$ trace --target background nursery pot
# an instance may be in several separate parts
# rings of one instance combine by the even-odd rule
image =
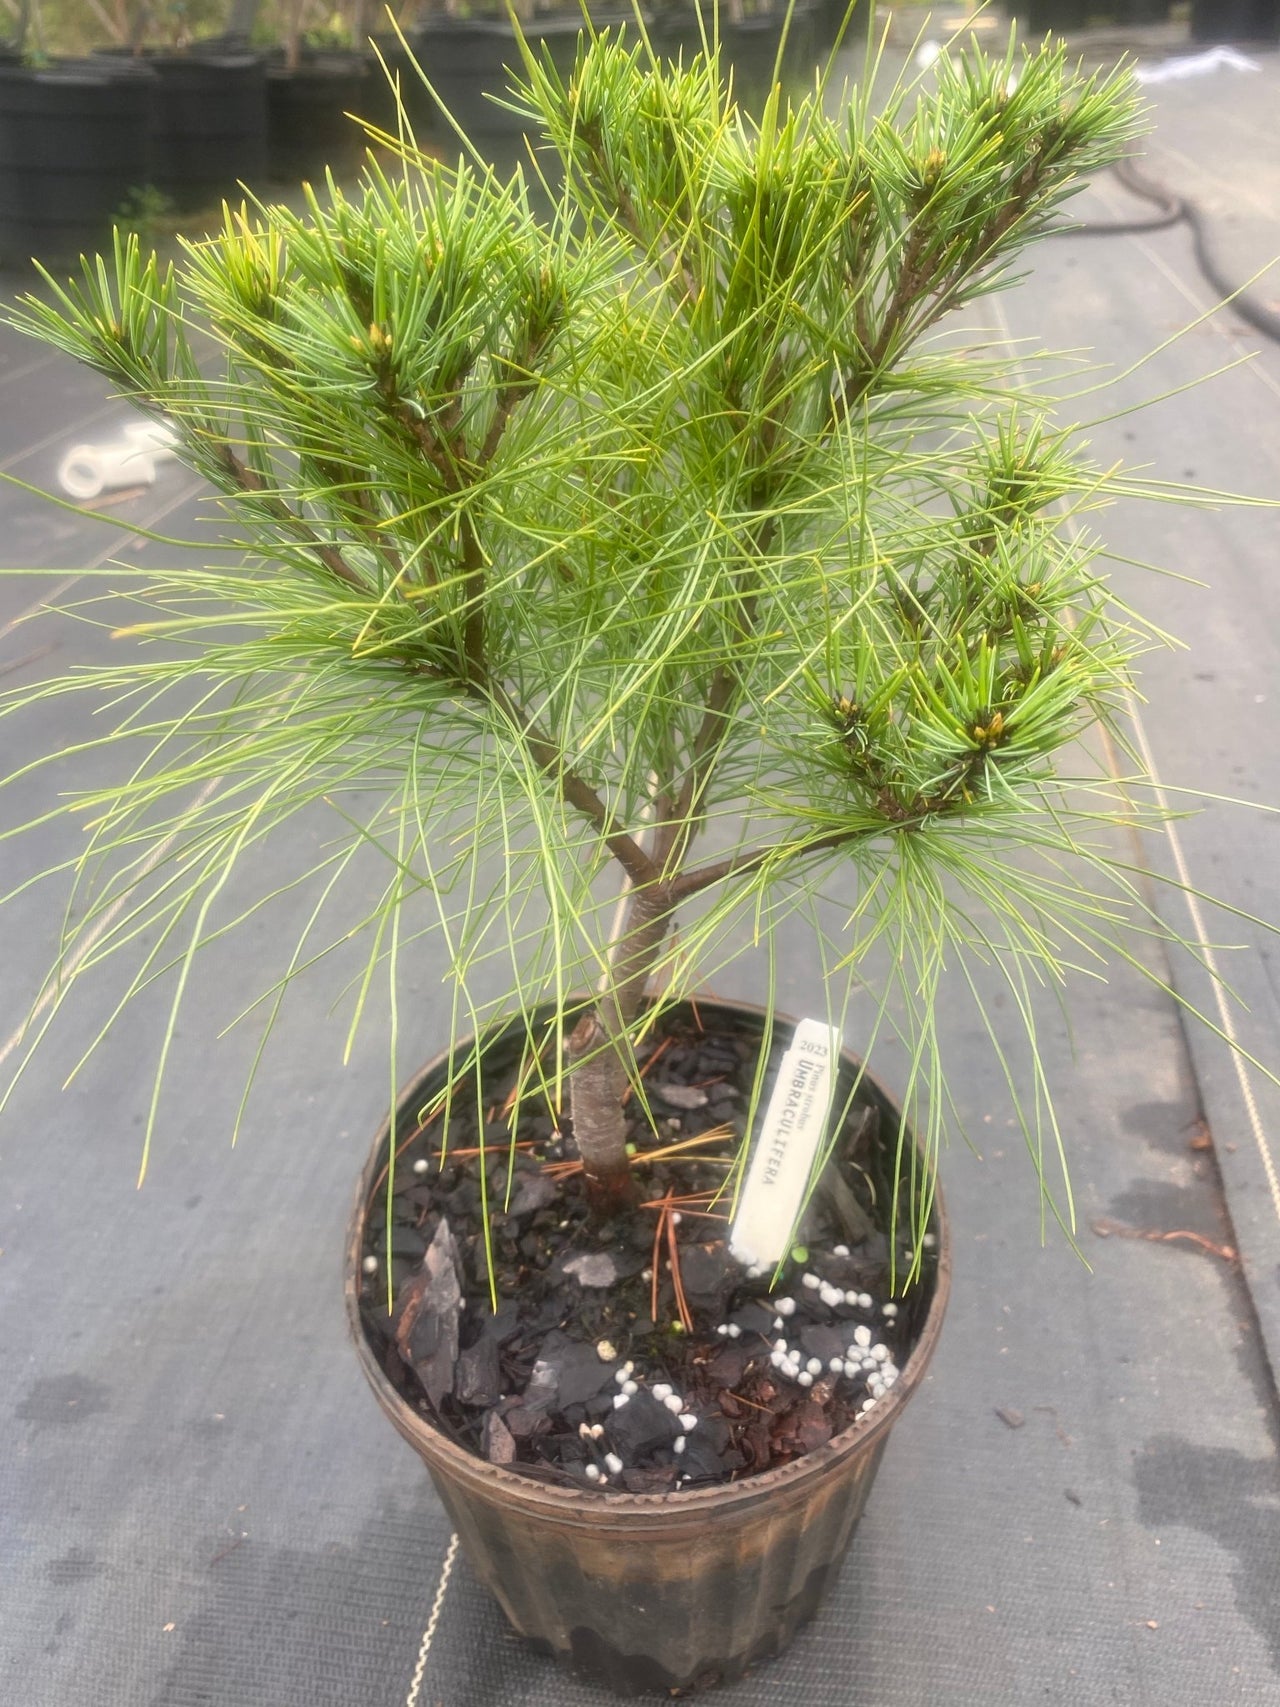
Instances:
[[[129,193],[150,181],[157,78],[147,65],[90,59],[61,61],[42,68],[0,64],[0,267],[25,267],[33,255],[69,261],[102,238]]]
[[[292,182],[314,175],[322,175],[327,165],[340,173],[355,170],[367,142],[361,127],[346,115],[364,113],[366,88],[374,80],[366,60],[356,53],[320,52],[306,54],[295,67],[275,59],[267,64],[266,77],[268,175],[277,181]],[[377,78],[384,80],[380,66]]]
[[[180,206],[194,208],[213,206],[240,181],[252,182],[265,176],[267,163],[267,122],[265,66],[258,54],[201,50],[197,45],[188,54],[156,56],[150,60],[158,74],[155,183]]]
[[[935,1195],[931,1222],[938,1239],[937,1258],[902,1307],[915,1306],[915,1339],[899,1380],[868,1416],[799,1460],[734,1483],[667,1494],[601,1493],[542,1482],[495,1465],[458,1445],[401,1395],[385,1371],[361,1318],[367,1213],[384,1174],[390,1132],[384,1124],[362,1176],[349,1232],[345,1284],[348,1319],[363,1369],[387,1417],[425,1462],[470,1562],[520,1634],[597,1682],[629,1696],[734,1680],[753,1664],[779,1653],[813,1614],[841,1566],[866,1502],[889,1432],[925,1373],[939,1334],[950,1288],[950,1253],[942,1195]],[[412,1129],[424,1103],[443,1088],[450,1068],[447,1054],[426,1067],[400,1099],[398,1129]],[[734,1003],[699,1002],[699,1012],[761,1036],[761,1010]],[[901,1128],[901,1113],[873,1080],[864,1076],[855,1108],[875,1107],[891,1133]],[[497,1034],[486,1052],[490,1058],[525,1031],[522,1024]],[[860,1063],[847,1049],[841,1056],[845,1073],[855,1074]],[[776,1015],[777,1030],[785,1035],[792,1023]]]
[[[147,52],[137,57],[137,63],[149,67],[156,77],[150,174],[145,178],[183,209],[212,208],[240,182],[261,181],[267,171],[267,102],[265,62],[259,54],[226,47],[216,40],[207,44],[198,42],[183,52]],[[105,61],[129,60],[128,50],[111,49],[100,52]]]
[[[505,15],[462,17],[440,14],[423,19],[411,35],[413,49],[427,77],[461,130],[473,139],[518,138],[529,128],[527,120],[508,106],[513,75],[521,65],[521,51],[515,29]],[[564,13],[534,16],[521,22],[520,30],[535,55],[549,54],[560,75],[567,79],[572,72],[584,23],[576,8]],[[629,16],[628,12],[593,9],[593,28],[617,27]]]

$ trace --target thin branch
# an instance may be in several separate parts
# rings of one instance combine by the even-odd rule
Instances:
[[[340,580],[362,593],[368,593],[369,589],[361,577],[349,566],[338,548],[321,540],[312,528],[280,499],[269,494],[262,478],[236,455],[228,443],[217,442],[215,451],[221,466],[243,491],[260,499],[273,518],[285,524],[306,544],[314,550],[322,563]]]
[[[495,455],[507,426],[518,404],[535,389],[538,377],[532,373],[527,373],[521,377],[507,381],[498,388],[494,414],[487,433],[476,460],[477,468],[486,469]]]
[[[838,425],[851,406],[868,393],[880,378],[898,336],[906,330],[912,341],[961,303],[964,288],[987,268],[998,263],[1001,244],[1034,209],[1036,193],[1040,187],[1040,175],[1034,167],[1027,167],[1008,191],[1009,199],[989,221],[978,251],[962,257],[942,278],[933,280],[919,270],[926,233],[918,212],[904,241],[899,272],[876,339],[857,369],[846,370],[832,399],[833,425]],[[914,325],[910,324],[912,312],[923,303],[925,309]]]
[[[732,661],[725,661],[714,671],[704,704],[703,717],[694,738],[693,748],[673,810],[674,828],[671,838],[671,849],[678,849],[677,864],[681,861],[692,839],[702,799],[730,727],[730,709],[740,688],[740,674]],[[764,516],[754,542],[754,555],[760,559],[770,551],[777,528],[776,515]],[[752,592],[738,600],[739,623],[744,633],[750,632],[755,621],[758,593]]]
[[[674,815],[679,825],[690,817],[709,779],[710,763],[727,733],[728,712],[739,686],[739,674],[730,666],[722,663],[715,671],[706,698],[703,717],[694,740],[692,752],[681,789],[676,801]]]
[[[489,695],[520,732],[531,756],[541,772],[557,782],[563,800],[586,816],[633,883],[639,886],[660,886],[662,873],[656,863],[621,825],[591,785],[572,767],[560,746],[521,709],[504,686],[490,682],[488,686]]]
[[[655,251],[667,269],[664,276],[659,269],[659,276],[666,287],[671,290],[676,306],[682,309],[695,303],[699,294],[697,280],[684,257],[663,244],[656,245],[645,236],[633,202],[623,185],[612,186],[619,223],[648,260],[653,258]]]
[[[441,477],[447,491],[456,493],[461,485],[457,460],[449,452],[427,421],[423,420],[403,404],[396,404],[395,410],[396,417],[412,436],[426,459]]]
[[[659,267],[654,267],[664,287],[670,290],[675,305],[681,310],[695,303],[699,295],[698,281],[682,254],[647,236],[630,192],[610,171],[602,150],[602,140],[595,128],[581,123],[577,133],[591,154],[591,168],[585,175],[594,181],[595,192],[602,207],[612,216],[648,262],[658,259],[666,265],[665,275]]]
[[[397,586],[401,584],[404,574],[404,563],[400,550],[382,534],[381,522],[368,487],[360,483],[356,475],[351,488],[353,501],[362,518],[359,525],[369,545],[383,557],[388,565]],[[436,585],[437,578],[429,558],[424,554],[422,558],[423,580],[429,585]]]
[[[668,886],[672,907],[705,889],[727,880],[748,875],[772,860],[784,858],[790,853],[801,856],[833,850],[884,832],[878,827],[872,831],[861,828],[832,831],[811,841],[781,842],[746,852],[738,852],[696,867],[675,877]]]

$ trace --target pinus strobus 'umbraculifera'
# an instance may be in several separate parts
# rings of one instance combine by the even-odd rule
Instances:
[[[712,63],[673,68],[608,33],[586,41],[568,83],[530,57],[519,98],[561,160],[551,214],[535,216],[522,179],[385,151],[351,192],[330,183],[299,212],[251,203],[169,268],[128,239],[46,300],[28,297],[15,323],[99,369],[125,395],[175,427],[185,458],[219,493],[242,557],[214,554],[210,568],[133,572],[134,637],[161,643],[40,693],[84,692],[115,706],[121,734],[145,755],[130,780],[74,802],[93,824],[80,867],[102,872],[83,926],[126,899],[94,953],[137,946],[140,919],[152,925],[138,980],[177,962],[180,998],[200,944],[223,929],[218,893],[270,830],[324,800],[342,839],[296,873],[325,901],[369,843],[389,854],[383,887],[365,901],[371,970],[422,950],[401,928],[407,900],[432,895],[460,1004],[481,1018],[489,961],[504,959],[530,1034],[530,1071],[570,1113],[591,1196],[602,1214],[632,1194],[622,1109],[649,993],[688,994],[738,919],[773,932],[840,866],[856,872],[858,897],[829,966],[855,969],[878,942],[891,952],[881,1018],[896,1002],[913,1039],[908,1096],[933,1150],[945,1102],[933,1022],[941,970],[970,951],[1002,958],[1028,1027],[1030,979],[1060,980],[1066,958],[1101,954],[1138,898],[1093,831],[1133,809],[1100,775],[1056,776],[1058,756],[1117,705],[1144,631],[1110,599],[1083,516],[1106,486],[994,346],[962,339],[948,317],[999,285],[1087,174],[1126,149],[1138,111],[1126,76],[1083,77],[1057,48],[943,55],[926,93],[898,91],[877,115],[863,98],[772,99],[758,124],[736,111]],[[173,834],[176,792],[211,779],[157,868],[139,856]],[[549,997],[571,1021],[551,1050],[537,1010]],[[277,991],[313,956],[314,914]]]

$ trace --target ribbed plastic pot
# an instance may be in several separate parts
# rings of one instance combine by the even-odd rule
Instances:
[[[1193,0],[1190,23],[1191,39],[1196,42],[1220,44],[1235,42],[1274,44],[1280,37],[1280,0]]]
[[[782,84],[808,87],[844,16],[845,0],[831,0],[832,7],[839,3],[839,19],[828,19],[824,0],[797,0],[788,20],[788,7],[780,4],[774,9],[755,13],[734,21],[723,7],[720,15],[721,75],[732,73],[735,98],[749,111],[759,112],[772,85],[785,25],[786,35],[780,70]],[[689,7],[668,5],[657,12],[649,33],[656,53],[664,59],[688,63],[704,47],[697,19]],[[857,25],[852,23],[846,39],[851,43],[857,38]],[[709,26],[710,8],[705,13]]]
[[[949,1289],[950,1259],[945,1212],[939,1192],[932,1212],[939,1253],[916,1342],[894,1387],[865,1419],[798,1461],[734,1484],[664,1495],[607,1494],[543,1484],[488,1463],[459,1447],[402,1398],[387,1377],[364,1332],[359,1309],[366,1209],[386,1160],[390,1127],[383,1125],[362,1178],[349,1231],[345,1285],[349,1321],[362,1367],[384,1412],[425,1463],[470,1563],[520,1636],[621,1696],[682,1691],[736,1679],[751,1666],[780,1652],[815,1611],[840,1568],[863,1510],[889,1434],[925,1373],[939,1334]],[[419,1074],[399,1103],[408,1120],[443,1081],[444,1057]],[[699,1001],[699,1011],[743,1019],[758,1032],[759,1009]],[[864,1077],[865,1098],[899,1127],[901,1115],[879,1087]],[[846,1069],[856,1073],[856,1058],[846,1053]]]
[[[111,220],[129,194],[150,181],[151,140],[157,79],[147,69],[92,60],[68,60],[39,69],[13,64],[0,65],[0,267],[25,267],[33,256],[52,264],[73,263],[81,253],[95,248],[108,236]]]
[[[413,48],[425,73],[459,126],[472,140],[494,137],[518,137],[527,127],[519,115],[501,104],[508,99],[513,75],[523,75],[523,63],[513,28],[505,17],[456,18],[441,14],[421,24],[413,33]],[[539,58],[546,49],[560,74],[567,78],[575,61],[583,20],[576,11],[565,15],[530,19],[521,24],[530,46]],[[597,29],[609,21],[602,13],[592,12]]]
[[[814,11],[805,3],[796,4],[788,22],[785,9],[770,13],[748,15],[737,21],[721,19],[723,51],[733,68],[735,93],[749,110],[760,110],[773,85],[775,70],[779,70],[784,87],[795,81],[810,83],[818,60]],[[782,51],[781,67],[777,64],[780,47]],[[784,24],[787,38],[783,42]]]
[[[150,170],[146,179],[183,208],[200,210],[215,207],[242,182],[252,185],[265,179],[267,164],[267,115],[265,63],[260,55],[215,42],[194,44],[183,53],[145,52],[137,61],[150,67],[157,77],[154,145]],[[102,58],[119,61],[125,50],[101,49]]]
[[[358,54],[332,54],[311,55],[291,70],[280,63],[267,64],[267,172],[273,180],[290,183],[320,175],[327,166],[340,174],[350,171],[362,158],[368,140],[362,128],[349,114],[363,116],[367,104],[366,91],[372,79],[366,61]]]
[[[1138,25],[1164,22],[1168,20],[1171,7],[1171,0],[1114,0],[1113,13],[1115,23]]]
[[[1025,0],[1024,4],[1017,5],[1014,9],[1021,16],[1026,30],[1037,34],[1049,30],[1067,30],[1084,28],[1089,20],[1089,0]]]
[[[265,66],[255,54],[193,52],[191,56],[164,56],[153,60],[160,80],[158,107],[156,184],[182,206],[200,208],[215,205],[241,181],[251,185],[266,176],[267,155]]]
[[[873,0],[858,0],[850,14],[848,0],[816,0],[814,12],[815,45],[820,49],[830,47],[839,35],[843,46],[864,48],[869,38],[873,21]]]
[[[393,34],[378,33],[372,36],[370,50],[366,58],[368,77],[361,101],[360,116],[393,136],[398,134],[398,113],[393,85],[398,84],[402,103],[415,136],[421,139],[435,128],[438,116],[436,104],[423,83],[403,43]],[[412,37],[412,54],[422,63],[421,44],[416,33]]]

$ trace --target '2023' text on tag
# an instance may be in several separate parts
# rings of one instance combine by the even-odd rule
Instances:
[[[773,1265],[785,1254],[793,1227],[811,1177],[814,1160],[826,1132],[841,1042],[840,1031],[822,1022],[806,1019],[797,1024],[791,1044],[783,1057],[763,1121],[760,1127],[730,1235],[730,1253],[743,1264]]]

